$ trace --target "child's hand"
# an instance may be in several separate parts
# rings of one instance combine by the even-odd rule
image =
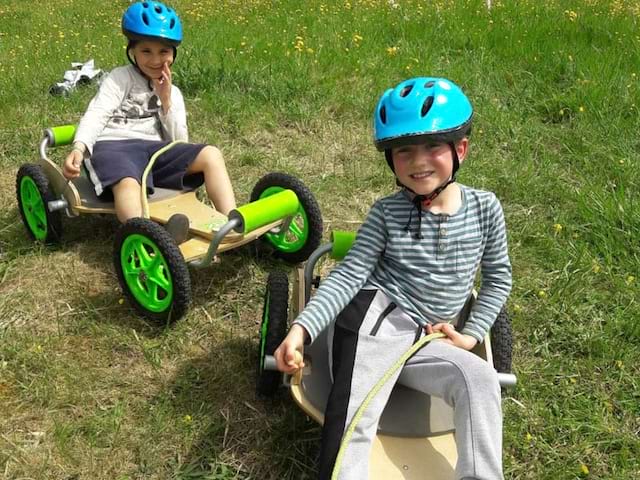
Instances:
[[[82,164],[83,158],[83,154],[78,149],[74,148],[68,155],[65,160],[63,166],[63,173],[64,177],[70,180],[79,176],[80,174],[80,168]]]
[[[169,66],[169,62],[165,62],[162,69],[160,78],[156,79],[152,79],[154,89],[158,95],[161,101],[163,112],[166,114],[169,110],[171,106],[172,73]]]
[[[278,370],[288,374],[292,374],[305,366],[301,352],[304,344],[305,338],[307,334],[304,328],[299,325],[293,325],[286,337],[274,353]]]
[[[439,340],[441,340],[463,349],[470,350],[474,348],[478,342],[475,338],[469,335],[462,334],[455,330],[454,326],[448,323],[440,323],[433,325],[427,325],[425,329],[428,335],[437,332],[443,332],[447,337]]]

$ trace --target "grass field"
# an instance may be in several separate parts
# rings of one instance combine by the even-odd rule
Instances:
[[[490,11],[483,0],[383,1],[174,0],[187,30],[175,67],[175,82],[185,94],[192,140],[215,143],[224,151],[239,201],[245,202],[253,185],[263,173],[279,170],[301,177],[318,197],[327,229],[357,227],[375,198],[393,191],[393,178],[371,142],[371,115],[376,99],[384,89],[411,75],[445,76],[459,83],[473,101],[476,113],[470,156],[458,175],[460,182],[495,191],[506,209],[515,286],[508,303],[515,331],[515,368],[520,384],[504,396],[504,460],[507,479],[640,479],[640,214],[638,173],[640,148],[640,8],[634,0],[532,0],[494,2]],[[110,256],[116,223],[106,218],[88,217],[66,222],[63,245],[44,248],[29,242],[15,205],[15,174],[22,163],[37,160],[36,148],[43,128],[78,121],[96,86],[81,87],[68,97],[52,97],[47,90],[73,62],[93,58],[105,70],[126,63],[119,19],[128,1],[54,0],[43,2],[0,0],[0,427],[0,477],[8,479],[311,479],[320,430],[285,398],[270,403],[256,399],[253,388],[258,326],[266,272],[282,264],[256,257],[249,248],[224,257],[220,264],[192,274],[194,301],[188,316],[164,330],[142,321],[122,300]]]

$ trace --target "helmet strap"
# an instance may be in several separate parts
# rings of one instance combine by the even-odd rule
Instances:
[[[417,209],[418,215],[418,230],[415,236],[416,239],[422,239],[423,237],[421,232],[422,216],[422,211],[430,206],[435,198],[451,184],[456,180],[452,177],[428,195],[424,195],[418,194],[410,188],[403,185],[396,180],[397,183],[408,191],[414,194],[414,198],[412,200],[413,206],[410,212],[409,219],[405,227],[405,231],[409,231],[411,225],[413,208]]]
[[[449,145],[451,149],[452,153],[452,159],[453,163],[452,168],[452,173],[451,177],[453,181],[458,170],[460,165],[456,147],[454,142],[449,142]]]
[[[135,56],[132,60],[132,58],[130,54],[130,50],[135,46],[135,42],[133,40],[129,40],[126,50],[126,54],[127,58],[132,65],[134,65],[139,71],[139,68],[135,60]]]

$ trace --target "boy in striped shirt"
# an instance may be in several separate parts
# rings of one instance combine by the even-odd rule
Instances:
[[[458,86],[446,79],[421,77],[407,80],[382,94],[374,114],[375,141],[395,175],[401,191],[376,201],[358,232],[355,242],[345,259],[330,273],[302,313],[298,317],[275,354],[279,370],[290,374],[301,367],[294,353],[316,338],[319,332],[335,319],[332,353],[334,383],[325,414],[319,469],[321,479],[330,479],[343,433],[364,398],[383,372],[425,333],[442,332],[447,338],[429,343],[411,358],[370,404],[345,453],[338,479],[347,480],[368,479],[368,457],[378,421],[395,381],[409,387],[439,397],[453,407],[458,455],[456,479],[502,480],[502,422],[499,386],[496,373],[488,363],[468,351],[482,342],[506,300],[511,288],[511,272],[502,207],[494,194],[458,184],[454,179],[459,166],[466,158],[473,113],[470,102]],[[469,296],[479,267],[482,281],[477,300],[460,332],[452,326]]]

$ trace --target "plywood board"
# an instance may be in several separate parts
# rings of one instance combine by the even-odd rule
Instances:
[[[228,221],[227,217],[213,208],[199,201],[193,191],[175,197],[150,203],[149,208],[150,218],[162,224],[166,223],[171,216],[176,213],[181,213],[186,215],[190,221],[190,229],[191,233],[211,239],[215,233]],[[225,242],[240,239],[243,235],[233,232],[226,236]]]
[[[370,480],[454,480],[457,455],[454,435],[451,433],[427,438],[404,438],[379,435],[374,439],[370,459]]]

